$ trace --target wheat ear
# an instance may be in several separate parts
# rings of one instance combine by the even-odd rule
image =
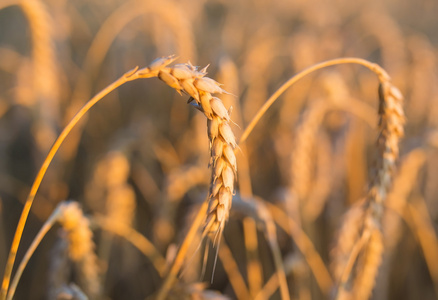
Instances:
[[[355,299],[368,299],[374,286],[377,272],[381,262],[383,250],[383,242],[381,226],[384,203],[387,197],[387,194],[391,186],[399,153],[399,140],[403,135],[404,114],[402,106],[403,98],[399,90],[392,85],[387,74],[380,75],[379,96],[379,127],[380,133],[377,140],[377,147],[379,154],[377,158],[376,169],[376,173],[371,183],[369,191],[364,204],[364,215],[362,224],[360,227],[357,241],[351,249],[346,249],[347,262],[341,277],[340,282],[337,299],[348,299],[352,297]],[[356,269],[353,273],[353,265],[356,265]],[[351,286],[348,282],[352,282]]]
[[[76,263],[79,268],[87,293],[93,298],[99,295],[100,290],[99,269],[97,264],[98,259],[94,251],[95,246],[93,240],[93,234],[90,228],[88,218],[84,216],[81,208],[77,202],[68,201],[60,204],[58,210],[59,208],[60,213],[58,217],[58,221],[66,232],[66,237],[68,241],[68,253],[71,260]]]
[[[230,113],[219,98],[213,96],[212,94],[228,93],[221,88],[219,83],[210,78],[206,77],[206,70],[208,66],[201,70],[189,63],[185,64],[177,64],[171,67],[167,67],[173,57],[165,57],[156,60],[148,67],[158,73],[159,78],[171,87],[175,89],[179,92],[184,92],[190,96],[189,103],[204,113],[207,118],[208,137],[210,142],[210,165],[212,169],[210,184],[210,190],[208,199],[209,203],[207,219],[204,225],[202,236],[211,238],[215,247],[219,243],[226,222],[229,216],[234,188],[235,177],[237,170],[236,158],[234,152],[237,145],[234,134],[230,126],[231,121]]]
[[[206,211],[207,217],[204,223],[202,237],[208,237],[213,241],[213,245],[219,249],[219,244],[231,207],[232,197],[234,193],[234,185],[237,166],[234,151],[237,145],[234,135],[230,126],[231,120],[230,115],[231,109],[227,110],[221,100],[213,95],[227,93],[218,82],[205,76],[208,66],[200,70],[190,63],[176,65],[167,67],[176,59],[172,56],[155,59],[147,69],[151,75],[155,75],[179,93],[183,92],[190,96],[189,103],[202,112],[207,118],[208,137],[210,142],[210,165],[212,169],[209,194],[207,198],[208,206]],[[189,243],[193,238],[204,209],[204,206],[198,214],[189,231],[161,288],[156,299],[164,299],[167,295],[181,266]],[[215,266],[217,259],[216,251]]]
[[[379,125],[380,133],[377,143],[377,147],[379,152],[377,164],[377,173],[373,181],[367,197],[367,201],[369,205],[367,213],[363,235],[370,229],[370,235],[368,243],[364,250],[363,257],[358,263],[358,268],[359,272],[353,287],[353,292],[356,299],[368,299],[374,286],[377,273],[383,251],[383,241],[381,229],[381,222],[384,204],[393,179],[396,167],[396,163],[399,156],[399,141],[404,133],[404,124],[403,97],[399,90],[390,82],[389,78],[385,78],[379,85]]]
[[[365,242],[357,244],[356,251],[352,251],[349,260],[349,264],[354,264],[361,249],[357,248],[361,244],[366,245],[368,241],[379,243],[381,234],[380,227],[381,218],[383,207],[383,203],[391,183],[396,161],[399,153],[398,142],[403,135],[404,113],[402,106],[403,98],[399,90],[391,84],[389,75],[378,65],[362,59],[354,58],[341,58],[326,61],[316,64],[300,72],[288,80],[276,91],[272,95],[259,110],[245,129],[240,139],[239,144],[244,143],[261,118],[273,103],[292,85],[307,75],[326,67],[343,64],[358,64],[364,66],[369,69],[377,75],[380,83],[379,88],[379,128],[380,132],[377,145],[379,154],[377,166],[377,172],[371,184],[367,198],[367,211],[368,221],[363,223],[368,227],[363,226],[360,231],[361,240],[369,239]],[[381,253],[376,253],[382,248],[375,244],[370,250],[365,252],[375,255],[374,259],[365,259],[373,262],[375,270],[377,270],[380,260]],[[374,282],[374,277],[368,279],[373,283],[364,282],[369,289],[372,289]],[[366,270],[367,274],[376,273],[370,270]],[[372,292],[369,290],[365,298]]]

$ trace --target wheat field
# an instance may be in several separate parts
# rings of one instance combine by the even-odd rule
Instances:
[[[1,300],[20,299],[80,300],[155,299],[283,299],[287,300],[350,299],[438,299],[438,2],[431,0],[286,1],[120,0],[95,1],[35,0],[0,0],[0,248]]]

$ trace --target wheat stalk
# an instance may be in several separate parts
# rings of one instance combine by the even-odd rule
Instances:
[[[404,157],[397,175],[394,180],[393,187],[388,196],[386,206],[391,209],[385,215],[382,226],[385,239],[385,245],[388,252],[392,252],[400,240],[402,232],[400,216],[394,213],[394,211],[398,213],[404,211],[408,203],[409,197],[417,185],[417,179],[420,172],[426,161],[426,152],[422,149],[414,149]]]
[[[268,209],[269,202],[263,200],[257,197],[255,197],[248,199],[243,199],[240,197],[236,197],[235,201],[236,205],[235,209],[236,211],[255,220],[257,225],[257,228],[262,231],[272,253],[276,273],[273,276],[278,278],[277,284],[279,284],[280,291],[282,299],[290,299],[289,291],[280,247],[278,241],[276,228],[274,220],[277,221]],[[260,294],[264,294],[263,288],[254,296],[256,297]]]
[[[102,216],[98,215],[91,220],[93,225],[96,225],[102,228],[102,229],[111,233],[122,237],[128,241],[142,253],[151,260],[151,262],[160,275],[161,276],[165,275],[166,267],[166,262],[160,253],[150,241],[143,235],[134,229],[127,225],[122,223],[114,223],[112,219]]]

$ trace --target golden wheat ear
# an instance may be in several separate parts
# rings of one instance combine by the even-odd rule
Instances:
[[[212,173],[210,183],[210,190],[208,199],[209,203],[208,211],[202,235],[203,239],[208,236],[213,242],[214,247],[218,246],[225,224],[229,217],[234,189],[235,175],[237,171],[236,157],[233,150],[237,147],[236,139],[230,125],[231,120],[229,112],[225,107],[221,99],[212,95],[227,93],[221,86],[221,84],[206,76],[206,67],[201,70],[189,63],[185,64],[178,64],[174,66],[167,66],[174,60],[173,56],[165,58],[161,58],[155,61],[147,68],[151,72],[156,72],[159,78],[171,87],[179,92],[182,91],[190,96],[188,102],[204,113],[207,119],[207,129],[210,147],[210,165],[212,169]]]
[[[227,93],[218,82],[205,76],[207,67],[200,70],[190,63],[168,66],[169,58],[162,58],[159,68],[154,68],[153,72],[158,74],[159,78],[178,92],[183,92],[189,95],[188,103],[204,113],[207,119],[207,132],[209,140],[210,161],[209,165],[212,169],[209,192],[207,199],[208,206],[204,217],[204,223],[202,231],[202,239],[209,238],[212,242],[214,247],[219,247],[220,240],[231,209],[232,199],[235,190],[234,185],[237,168],[234,150],[237,146],[236,139],[230,125],[231,120],[229,112],[223,104],[221,99],[213,96],[213,94],[222,94]],[[191,238],[191,229],[186,239],[180,249],[168,276],[162,286],[157,299],[165,298],[181,266],[186,244]],[[216,250],[215,265],[218,253]]]

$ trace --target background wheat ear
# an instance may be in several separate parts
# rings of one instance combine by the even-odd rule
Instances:
[[[404,124],[405,120],[403,106],[403,97],[399,90],[393,86],[388,77],[382,76],[378,91],[379,97],[379,135],[377,141],[377,149],[378,153],[374,176],[371,182],[368,194],[357,215],[344,224],[346,229],[343,234],[339,236],[338,245],[344,240],[355,241],[338,248],[336,252],[343,251],[344,258],[340,265],[342,270],[338,275],[339,286],[337,293],[337,299],[368,299],[372,292],[382,258],[383,252],[382,218],[387,195],[391,187],[399,154],[399,141],[404,133]],[[340,257],[335,253],[335,261],[340,262]],[[346,236],[347,231],[350,236]]]
[[[95,252],[95,245],[93,239],[93,234],[90,228],[88,218],[84,216],[82,211],[78,203],[70,201],[62,204],[59,207],[60,213],[58,220],[66,234],[65,237],[68,242],[68,256],[76,265],[80,276],[80,280],[83,285],[87,295],[91,297],[97,297],[101,291],[99,274],[98,259]]]

